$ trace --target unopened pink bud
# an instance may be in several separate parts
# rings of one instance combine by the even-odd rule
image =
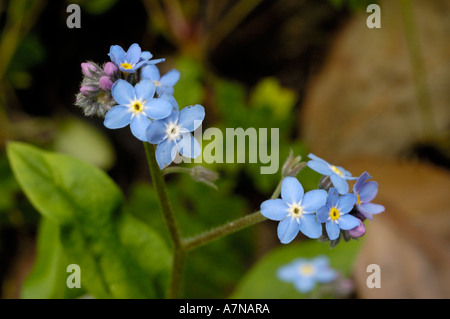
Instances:
[[[99,85],[102,90],[107,91],[105,90],[110,90],[113,84],[113,83],[109,77],[107,76],[102,76],[99,80]]]
[[[88,62],[83,62],[85,63],[81,63],[82,72],[87,76],[92,77],[92,75],[90,71],[94,71],[96,70],[95,66]]]
[[[358,238],[363,236],[366,232],[366,229],[364,223],[360,220],[359,219],[360,225],[348,231],[349,235],[354,238]]]
[[[83,86],[80,88],[80,92],[83,94],[88,96],[92,94],[91,93],[95,91],[96,89],[92,87],[88,86]]]
[[[117,66],[113,63],[111,62],[107,62],[104,66],[103,68],[105,73],[110,77],[114,75],[118,70]]]

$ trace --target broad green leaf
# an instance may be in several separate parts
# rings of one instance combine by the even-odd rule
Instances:
[[[133,217],[125,213],[123,205],[124,201],[121,191],[111,179],[102,171],[91,165],[66,155],[47,152],[26,144],[15,142],[8,144],[8,156],[15,176],[27,196],[38,211],[59,225],[60,239],[64,252],[71,263],[80,265],[82,287],[96,298],[149,298],[162,297],[166,275],[170,265],[170,253],[163,241],[158,235]]]
[[[74,222],[77,215],[84,213],[87,219],[95,219],[100,216],[104,220],[110,218],[113,212],[118,209],[123,200],[121,191],[103,171],[96,169],[89,164],[73,158],[67,155],[45,152],[33,146],[18,142],[10,142],[7,148],[7,152],[11,167],[17,180],[30,201],[41,214],[60,224],[65,224]]]
[[[51,299],[72,298],[80,296],[85,293],[85,289],[67,288],[66,279],[70,274],[66,272],[67,266],[71,264],[64,253],[64,251],[59,239],[59,226],[46,218],[42,218],[39,226],[37,248],[37,259],[32,271],[26,279],[21,292],[21,298],[28,299]]]
[[[277,270],[281,267],[300,257],[305,258],[312,258],[320,255],[324,255],[328,257],[330,261],[330,267],[339,272],[345,277],[351,276],[350,275],[354,261],[362,241],[353,240],[348,242],[342,242],[334,248],[330,249],[329,244],[315,240],[309,240],[296,243],[287,244],[274,249],[256,263],[244,277],[231,296],[231,298],[247,298],[251,299],[256,298],[280,299],[305,298],[307,295],[297,292],[292,284],[287,282],[281,281],[277,276]]]

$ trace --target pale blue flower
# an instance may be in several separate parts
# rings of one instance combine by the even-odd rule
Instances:
[[[353,193],[356,197],[356,209],[365,217],[372,220],[372,215],[382,213],[385,209],[385,207],[381,205],[372,203],[370,202],[376,197],[378,190],[378,183],[374,181],[366,181],[372,178],[367,172],[364,172],[357,180],[353,188]]]
[[[337,272],[330,267],[328,258],[325,256],[318,256],[312,259],[299,258],[286,265],[279,268],[277,272],[278,278],[284,281],[293,283],[295,287],[299,292],[306,293],[314,289],[317,283],[328,283],[334,281],[337,277]]]
[[[147,141],[153,144],[157,144],[156,153],[155,153],[158,166],[162,169],[172,163],[178,153],[186,157],[195,158],[201,154],[200,145],[191,133],[197,129],[201,124],[205,116],[205,109],[200,105],[188,106],[179,111],[175,99],[168,94],[164,94],[160,98],[171,102],[172,110],[170,116],[162,120],[153,121],[148,127],[146,133]]]
[[[349,188],[347,180],[355,180],[357,177],[352,177],[351,173],[339,166],[332,165],[322,159],[318,157],[313,154],[309,154],[308,156],[311,160],[307,162],[307,166],[319,173],[326,176],[329,176],[333,185],[337,190],[341,194],[345,194],[348,192]]]
[[[360,220],[354,216],[348,214],[353,208],[356,202],[356,197],[351,193],[340,196],[335,188],[330,188],[326,203],[322,208],[318,209],[317,213],[317,217],[320,222],[325,224],[326,231],[330,240],[334,240],[338,238],[340,234],[340,229],[345,230],[350,230],[360,225]]]
[[[166,99],[156,98],[153,97],[156,89],[151,80],[142,80],[134,86],[124,80],[120,79],[111,87],[111,92],[114,99],[118,104],[110,109],[105,116],[104,124],[107,128],[114,129],[122,128],[130,124],[131,133],[141,141],[146,141],[146,131],[151,122],[150,118],[156,120],[165,118],[171,114],[172,106]]]
[[[147,64],[154,64],[159,63],[164,61],[166,59],[159,59],[151,60],[152,54],[148,51],[141,51],[140,47],[137,43],[133,43],[129,48],[126,53],[121,46],[117,45],[112,45],[110,48],[110,53],[108,54],[110,57],[112,62],[116,64],[121,71],[127,73],[134,73],[141,67]]]
[[[285,244],[291,242],[297,235],[299,231],[311,238],[319,238],[322,234],[322,228],[321,224],[317,219],[314,212],[326,203],[327,194],[325,190],[313,190],[305,193],[301,184],[295,177],[285,177],[282,182],[281,191],[281,199],[271,199],[264,201],[261,205],[261,214],[270,220],[280,221],[277,232],[281,243]]]

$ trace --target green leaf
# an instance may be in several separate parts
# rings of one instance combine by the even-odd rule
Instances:
[[[347,242],[342,242],[334,248],[330,249],[329,244],[315,240],[308,240],[279,247],[274,249],[256,263],[244,277],[230,298],[250,298],[248,299],[259,298],[278,299],[305,298],[306,295],[296,291],[291,283],[284,282],[277,278],[277,270],[281,267],[300,257],[307,258],[312,258],[320,255],[324,255],[328,257],[330,261],[330,267],[339,272],[345,277],[351,276],[350,275],[354,261],[362,241],[354,240]]]
[[[65,254],[59,239],[59,226],[48,219],[42,218],[39,226],[37,248],[37,259],[32,271],[26,279],[21,292],[21,298],[28,299],[50,299],[73,298],[81,296],[85,293],[85,289],[69,289],[66,284],[66,280],[69,273],[66,272],[67,267],[70,263]]]
[[[151,298],[162,297],[170,264],[170,253],[163,241],[155,232],[124,211],[124,198],[119,188],[104,172],[91,165],[66,155],[47,152],[23,143],[14,142],[8,144],[7,151],[12,169],[19,183],[31,202],[40,213],[59,225],[59,238],[65,253],[70,263],[79,265],[81,269],[81,285],[96,298]]]

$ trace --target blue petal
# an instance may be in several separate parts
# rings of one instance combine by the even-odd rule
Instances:
[[[149,117],[156,120],[163,119],[169,116],[172,112],[172,107],[170,103],[166,100],[158,98],[154,98],[150,100],[145,104],[146,107],[144,111]]]
[[[281,190],[281,196],[286,202],[290,204],[295,203],[299,203],[302,199],[304,194],[304,190],[301,184],[296,178],[287,176],[289,177],[284,178],[282,183]]]
[[[327,197],[328,195],[326,191],[321,189],[315,189],[317,190],[312,190],[304,194],[302,201],[302,206],[305,211],[311,213],[316,211],[320,208],[326,204]]]
[[[338,224],[333,221],[327,221],[325,225],[328,236],[330,240],[334,240],[338,238],[340,233],[340,228]]]
[[[160,96],[164,94],[171,95],[175,94],[174,93],[174,88],[170,86],[164,85],[159,85],[157,88],[157,92],[158,96]]]
[[[332,182],[334,187],[335,187],[339,194],[345,194],[347,193],[349,188],[348,183],[345,179],[338,175],[334,173],[330,175],[330,178]]]
[[[136,97],[136,98],[140,100],[148,100],[152,99],[156,90],[154,83],[150,80],[148,79],[144,79],[137,83],[134,88]]]
[[[337,207],[341,214],[345,214],[351,211],[353,208],[356,202],[356,198],[354,194],[350,193],[343,195],[339,198],[339,202]]]
[[[149,60],[154,56],[148,51],[142,51],[141,54],[140,58],[141,60],[145,60],[145,61]]]
[[[315,286],[315,281],[313,277],[309,276],[303,276],[298,279],[294,281],[294,285],[297,290],[302,293],[306,293],[312,291]]]
[[[357,218],[349,214],[344,214],[343,216],[342,214],[338,220],[339,222],[339,227],[344,230],[349,230],[354,228],[360,225],[360,220]]]
[[[197,104],[197,105],[185,107],[180,111],[179,116],[178,124],[182,127],[186,129],[190,132],[191,132],[198,128],[201,124],[205,116],[205,111],[203,107],[203,106]]]
[[[177,154],[177,147],[175,142],[167,139],[161,143],[157,146],[155,154],[157,162],[160,168],[162,169],[167,166],[170,165],[175,158]]]
[[[181,136],[181,139],[178,143],[178,149],[181,155],[187,157],[191,158],[195,158],[199,156],[201,152],[200,146],[197,140],[189,133]]]
[[[377,214],[378,214],[385,211],[385,207],[382,205],[371,203],[367,203],[359,206],[357,206],[357,210],[370,220],[374,220],[373,219],[372,215]]]
[[[326,163],[319,161],[313,160],[307,162],[307,166],[311,168],[313,170],[323,175],[325,175],[327,176],[332,174],[333,172],[327,163]]]
[[[163,120],[156,120],[151,123],[148,127],[146,133],[147,141],[152,144],[158,144],[162,142],[166,137],[166,133],[165,131],[166,127],[165,123],[167,123]]]
[[[264,201],[261,205],[261,214],[267,218],[271,220],[280,221],[286,217],[287,217],[288,213],[288,211],[287,213],[288,208],[287,204],[281,199],[271,199]]]
[[[169,94],[163,94],[158,98],[166,100],[171,104],[173,110],[177,112],[177,117],[178,119],[178,115],[179,107],[177,102],[173,96]]]
[[[364,203],[368,203],[373,200],[376,196],[378,191],[378,183],[374,181],[368,181],[362,185],[358,193],[361,202]]]
[[[277,231],[278,236],[281,243],[285,244],[289,243],[295,238],[299,231],[299,225],[297,221],[293,218],[288,217],[280,221],[280,222],[278,226]]]
[[[360,176],[357,180],[353,187],[354,193],[359,192],[359,191],[367,179],[373,178],[366,172],[360,175]]]
[[[300,220],[300,224],[299,228],[301,232],[310,238],[319,238],[322,234],[322,227],[321,223],[317,220],[314,214],[306,214],[302,216]]]
[[[110,47],[110,51],[108,55],[110,56],[112,62],[118,65],[125,60],[126,54],[122,47],[121,47],[118,45],[113,45]]]
[[[327,222],[328,218],[329,218],[329,214],[330,208],[328,205],[325,205],[316,212],[316,214],[318,221],[322,223]]]
[[[130,123],[132,115],[131,111],[130,113],[128,107],[121,105],[117,105],[112,108],[107,112],[104,121],[105,128],[106,127],[110,129],[115,129],[122,128],[126,126]]]
[[[111,89],[111,92],[114,99],[117,103],[122,105],[126,105],[130,104],[131,101],[135,99],[135,92],[133,86],[125,80],[119,79],[113,85]]]
[[[146,64],[149,65],[156,64],[162,62],[163,62],[166,60],[163,58],[159,59],[155,59],[146,61]]]
[[[329,163],[321,158],[311,153],[309,153],[308,155],[308,159],[309,158],[316,161],[322,162],[329,165]]]
[[[160,73],[158,69],[155,65],[148,65],[148,64],[141,68],[141,76],[144,80],[144,78],[149,79],[153,81],[159,81],[160,79]]]
[[[304,259],[300,258],[299,258],[289,264],[279,268],[277,271],[277,277],[284,281],[291,282],[298,278],[299,276],[299,270],[298,272],[299,267]]]
[[[337,204],[339,199],[339,195],[334,187],[331,187],[329,190],[329,191],[326,204],[331,207],[335,207]]]
[[[171,86],[173,87],[178,81],[180,77],[180,73],[178,70],[174,69],[171,70],[161,77],[160,82],[161,84]]]
[[[141,50],[140,46],[136,43],[133,43],[129,48],[126,54],[126,61],[131,64],[133,65],[137,63],[140,59],[141,55]]]
[[[147,141],[146,134],[147,129],[151,122],[145,115],[141,114],[142,115],[137,115],[133,117],[130,124],[130,128],[132,132],[135,137],[142,141]]]

